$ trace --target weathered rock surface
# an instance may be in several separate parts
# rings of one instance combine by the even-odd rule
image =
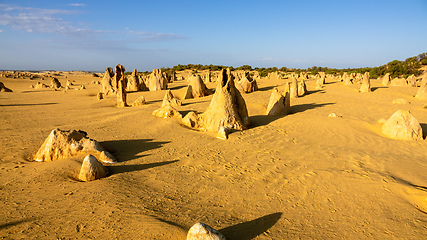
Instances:
[[[163,74],[161,69],[153,69],[153,70],[148,80],[148,87],[150,91],[154,91],[163,90],[167,89],[167,85],[168,81]]]
[[[363,74],[362,84],[359,91],[362,92],[371,92],[370,77],[369,72],[365,72],[364,76]]]
[[[187,236],[187,240],[226,240],[226,238],[218,231],[203,223],[195,223],[189,230]]]
[[[202,80],[200,76],[201,75],[192,75],[188,80],[189,85],[190,85],[192,90],[192,94],[193,98],[197,98],[207,96],[212,94],[212,92],[207,88],[205,84]]]
[[[144,96],[142,96],[138,97],[132,104],[132,107],[141,106],[146,104],[146,101]]]
[[[66,158],[74,156],[83,153],[101,154],[104,150],[100,143],[95,140],[89,139],[86,133],[82,131],[64,131],[57,129],[53,129],[38,151],[33,158],[36,161],[42,162],[47,161],[52,161]],[[116,159],[110,154],[110,156],[104,161],[110,163],[115,163]]]
[[[94,156],[89,154],[84,159],[82,163],[82,166],[78,176],[78,179],[82,181],[92,181],[98,179],[107,177],[106,176],[108,171]]]
[[[290,109],[290,105],[286,103],[286,101],[290,101],[290,99],[287,100],[286,98],[290,98],[289,93],[290,92],[285,92],[285,96],[281,93],[279,92],[277,88],[274,88],[270,97],[269,103],[268,105],[266,114],[275,116],[280,115],[286,115],[289,113]]]
[[[394,139],[405,140],[422,140],[423,136],[422,129],[418,121],[412,115],[409,111],[403,110],[398,110],[385,122],[382,128],[382,133],[387,136]]]

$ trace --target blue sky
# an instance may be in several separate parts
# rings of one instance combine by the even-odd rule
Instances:
[[[237,67],[246,64],[255,67],[271,67],[306,68],[314,66],[341,68],[379,66],[396,59],[403,60],[427,51],[427,0],[395,0],[321,1],[314,0],[300,1],[168,1],[158,0],[154,1],[46,0],[0,0],[0,69],[37,70],[43,69],[101,71],[120,63],[129,71],[135,68],[139,71],[150,71],[154,68],[169,67],[179,64],[205,64],[224,65]]]

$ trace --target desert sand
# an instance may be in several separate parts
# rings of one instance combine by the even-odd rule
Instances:
[[[57,78],[64,87],[68,79],[74,83],[68,91],[30,88],[39,81],[49,86],[50,80],[0,77],[0,81],[14,92],[0,92],[0,239],[186,239],[187,232],[195,222],[202,222],[221,232],[228,240],[273,239],[424,239],[427,233],[427,140],[409,141],[390,139],[382,134],[379,119],[387,119],[398,110],[409,110],[422,126],[425,138],[427,131],[427,117],[426,100],[416,100],[417,87],[384,87],[380,79],[370,79],[371,92],[359,92],[361,84],[345,85],[337,79],[329,79],[317,90],[315,78],[306,79],[307,95],[291,99],[290,113],[285,116],[267,116],[266,111],[272,90],[276,87],[283,92],[289,79],[257,79],[258,91],[242,94],[248,110],[250,125],[247,130],[230,132],[227,140],[217,139],[213,133],[202,132],[187,128],[176,118],[161,119],[150,114],[161,107],[166,90],[135,92],[129,92],[126,99],[129,105],[143,95],[147,104],[134,107],[117,107],[116,95],[105,96],[101,101],[96,98],[101,86],[90,82],[103,79],[84,72],[62,72]],[[88,182],[78,181],[78,176],[85,154],[50,162],[37,162],[29,160],[55,127],[64,130],[84,130],[90,138],[98,140],[119,162],[105,165],[110,173],[106,178]],[[182,100],[182,105],[175,108],[184,116],[191,111],[203,113],[209,105],[213,95]],[[167,84],[174,96],[182,96],[188,84],[184,79]],[[395,99],[406,99],[411,103],[393,104]],[[207,87],[214,92],[216,82],[206,82]],[[86,89],[78,90],[82,84]]]

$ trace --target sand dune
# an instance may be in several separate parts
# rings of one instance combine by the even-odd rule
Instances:
[[[349,86],[328,78],[322,88],[316,90],[316,79],[306,80],[308,95],[291,100],[291,113],[285,117],[265,115],[272,89],[277,86],[283,92],[287,79],[257,79],[259,91],[243,94],[248,110],[251,125],[248,130],[231,132],[227,141],[216,139],[214,134],[195,131],[183,126],[177,119],[161,119],[150,114],[160,107],[166,90],[128,93],[127,100],[129,104],[142,95],[146,98],[146,106],[116,108],[116,96],[111,95],[100,101],[95,98],[101,86],[90,83],[96,78],[84,72],[68,72],[57,77],[64,87],[68,79],[74,81],[75,89],[85,84],[86,90],[53,91],[49,89],[30,89],[38,81],[49,85],[51,80],[0,78],[14,92],[0,92],[0,198],[0,237],[8,239],[117,239],[185,239],[188,229],[196,222],[203,222],[220,231],[229,239],[329,239],[333,238],[354,239],[368,238],[381,239],[401,238],[423,239],[427,233],[427,177],[426,140],[418,141],[393,140],[382,135],[379,119],[388,118],[397,110],[409,110],[421,124],[425,136],[427,132],[427,110],[423,107],[426,101],[414,99],[418,87],[383,87],[380,80],[371,79],[371,92],[359,93],[360,84]],[[68,130],[82,130],[98,141],[118,159],[117,164],[106,164],[111,174],[106,178],[90,182],[81,182],[76,180],[84,155],[43,163],[27,161],[28,156],[36,152],[53,128]],[[182,106],[175,107],[183,116],[190,111],[204,112],[210,102],[211,96],[182,100]],[[174,95],[181,96],[188,83],[181,80],[167,85]],[[392,104],[398,98],[408,99],[411,104]],[[214,91],[216,84],[208,81],[207,87]],[[332,113],[342,117],[327,117]]]

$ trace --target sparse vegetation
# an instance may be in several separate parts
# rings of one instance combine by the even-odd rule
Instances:
[[[179,64],[171,68],[161,68],[166,72],[180,71],[187,70],[191,70],[195,73],[204,70],[217,71],[228,68],[232,70],[258,71],[261,77],[266,77],[269,73],[278,71],[285,72],[294,72],[299,73],[303,72],[312,74],[316,74],[320,72],[324,72],[327,74],[343,74],[344,72],[353,73],[362,73],[369,72],[372,79],[373,78],[377,78],[386,74],[386,73],[390,73],[391,77],[407,77],[413,74],[418,77],[421,73],[420,68],[423,65],[427,65],[427,53],[423,53],[413,57],[408,58],[404,61],[394,60],[384,65],[377,67],[351,68],[341,69],[315,66],[305,69],[293,69],[285,67],[277,68],[278,67],[261,68],[257,67],[253,68],[249,65],[245,65],[235,68],[233,66],[213,65],[190,64],[184,65]]]

